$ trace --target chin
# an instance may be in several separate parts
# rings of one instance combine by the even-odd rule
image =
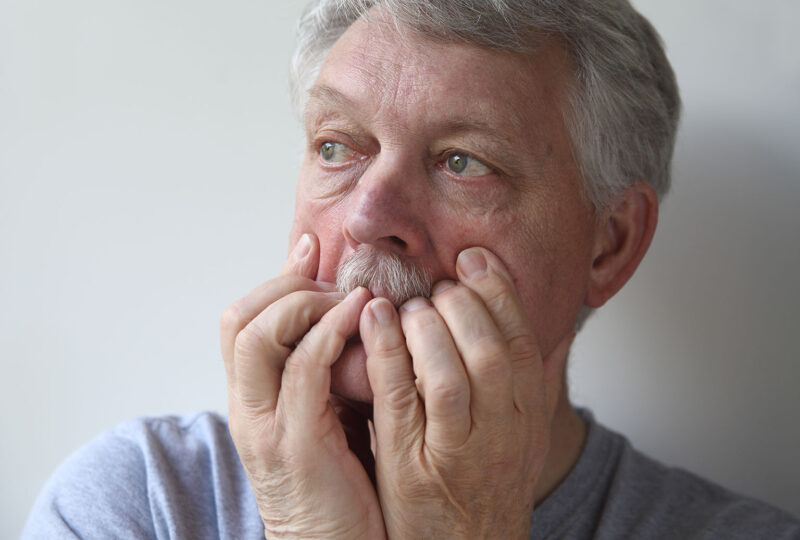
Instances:
[[[366,354],[360,339],[354,338],[348,342],[339,358],[333,365],[331,369],[331,393],[350,401],[359,402],[369,404],[373,403],[373,395],[366,371]]]

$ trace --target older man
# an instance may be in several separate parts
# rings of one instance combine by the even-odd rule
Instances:
[[[214,416],[140,421],[117,429],[68,462],[41,496],[26,533],[134,536],[312,538],[581,538],[800,537],[800,524],[780,512],[653,461],[570,405],[565,378],[567,355],[576,328],[591,308],[600,307],[628,281],[647,251],[656,227],[659,197],[666,191],[680,104],[674,77],[653,29],[626,1],[319,1],[302,19],[293,72],[294,98],[308,138],[298,186],[290,255],[282,273],[232,305],[222,318],[221,339],[228,380],[230,442],[224,421]]]

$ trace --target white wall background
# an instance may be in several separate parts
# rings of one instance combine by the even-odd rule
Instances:
[[[304,2],[208,1],[0,0],[0,479],[0,538],[18,536],[31,503],[47,477],[65,456],[99,432],[133,416],[225,408],[224,375],[218,352],[217,318],[227,304],[279,270],[285,253],[301,137],[289,111],[285,77],[296,19]],[[575,346],[572,371],[574,401],[592,407],[603,422],[629,435],[637,446],[669,463],[680,465],[800,515],[799,343],[800,187],[800,41],[793,29],[800,11],[797,1],[638,0],[636,4],[662,33],[680,80],[686,107],[675,163],[675,187],[662,209],[662,221],[650,254],[628,287],[589,323]]]

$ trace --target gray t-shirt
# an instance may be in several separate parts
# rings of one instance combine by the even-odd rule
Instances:
[[[224,418],[210,412],[190,416],[149,418],[128,422],[104,434],[72,455],[52,476],[37,499],[21,538],[230,538],[234,539],[263,538],[263,527],[246,477],[239,461]],[[800,539],[800,522],[786,513],[752,499],[741,497],[687,472],[665,466],[634,450],[625,438],[596,423],[588,411],[580,411],[589,424],[588,438],[579,460],[563,483],[534,511],[530,539],[695,539],[730,539],[735,538]]]

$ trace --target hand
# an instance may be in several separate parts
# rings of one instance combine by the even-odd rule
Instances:
[[[328,398],[330,389],[330,367],[340,355],[346,340],[357,331],[360,312],[371,296],[365,288],[357,289],[345,298],[330,285],[313,281],[319,261],[319,247],[317,238],[306,234],[295,248],[280,276],[260,286],[226,310],[221,322],[221,341],[228,385],[229,423],[231,434],[253,490],[268,538],[383,538],[385,533],[379,502],[370,479],[356,456],[350,451],[342,425]]]
[[[568,336],[544,361],[511,278],[498,258],[483,248],[473,248],[461,253],[456,266],[460,282],[445,281],[437,284],[430,302],[417,297],[404,304],[397,313],[386,299],[373,299],[361,313],[360,330],[367,354],[367,371],[374,395],[377,487],[389,538],[528,538],[535,488],[549,450],[550,422],[556,406],[559,378],[572,336]]]

